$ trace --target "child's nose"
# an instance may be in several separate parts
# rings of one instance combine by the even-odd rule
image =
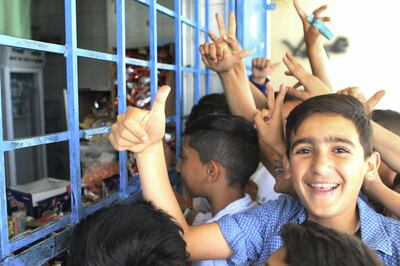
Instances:
[[[314,158],[312,166],[313,168],[313,172],[320,175],[325,175],[331,172],[333,168],[332,158],[327,153],[323,152],[316,152]]]

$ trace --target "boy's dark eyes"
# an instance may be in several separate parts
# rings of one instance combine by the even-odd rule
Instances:
[[[297,149],[295,152],[295,154],[309,154],[313,151],[311,149],[305,148],[300,148],[302,149]]]
[[[334,152],[337,153],[349,153],[349,150],[345,148],[341,147],[336,147],[335,149],[334,147]]]

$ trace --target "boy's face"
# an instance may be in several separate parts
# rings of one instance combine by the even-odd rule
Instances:
[[[183,141],[183,145],[180,159],[176,167],[177,171],[181,174],[182,180],[187,190],[190,192],[191,196],[203,196],[201,192],[206,178],[206,165],[201,162],[199,155],[197,151],[190,147],[189,142],[190,137],[185,136]]]
[[[343,217],[354,214],[356,201],[366,173],[368,169],[368,165],[367,160],[364,160],[364,150],[360,143],[359,136],[357,131],[353,122],[339,115],[333,114],[313,114],[304,120],[298,128],[296,132],[291,138],[290,164],[292,184],[297,194],[305,206],[308,212],[309,218],[320,219],[325,219]]]

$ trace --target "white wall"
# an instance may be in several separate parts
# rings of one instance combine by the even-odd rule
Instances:
[[[367,0],[359,0],[337,1],[332,0],[318,1],[309,1],[301,0],[300,2],[310,14],[315,7],[328,3],[328,10],[327,14],[331,16],[332,22],[328,24],[336,36],[345,36],[349,41],[349,46],[345,54],[332,54],[329,65],[331,77],[336,90],[351,86],[358,86],[364,91],[366,96],[371,96],[377,89],[386,89],[386,95],[376,108],[400,110],[399,97],[400,97],[399,68],[397,64],[400,60],[398,50],[400,46],[400,39],[397,28],[400,23],[400,17],[398,13],[400,6],[399,1],[387,0],[377,1]],[[276,1],[277,9],[272,12],[272,61],[279,61],[288,49],[282,43],[282,39],[287,39],[293,44],[297,44],[302,38],[302,27],[291,1]],[[280,83],[291,84],[295,81],[282,75],[285,69],[283,63],[273,76],[273,84],[277,87]],[[305,59],[302,63],[306,64]]]

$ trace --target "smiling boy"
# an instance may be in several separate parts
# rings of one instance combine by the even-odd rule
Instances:
[[[246,265],[254,262],[263,263],[269,256],[283,245],[279,232],[284,224],[289,223],[302,224],[308,219],[328,227],[345,233],[358,235],[365,244],[377,252],[378,256],[388,265],[400,265],[400,222],[385,217],[376,213],[357,197],[365,177],[376,173],[379,162],[379,154],[372,151],[372,134],[370,122],[362,104],[351,96],[333,94],[314,97],[298,105],[289,115],[286,126],[286,140],[290,169],[290,178],[300,202],[289,196],[284,196],[243,213],[223,217],[218,222],[192,227],[187,225],[174,196],[167,177],[161,142],[164,130],[160,129],[160,124],[165,122],[164,105],[169,89],[164,87],[159,90],[152,111],[129,109],[127,114],[114,125],[110,139],[114,147],[119,150],[130,150],[136,153],[144,196],[177,220],[184,230],[184,236],[191,259],[214,259],[229,258],[230,262],[237,265]],[[263,124],[256,118],[258,132],[268,127],[274,128],[272,124]],[[283,101],[284,93],[277,98],[278,103]],[[279,113],[281,106],[277,105],[275,111]]]

